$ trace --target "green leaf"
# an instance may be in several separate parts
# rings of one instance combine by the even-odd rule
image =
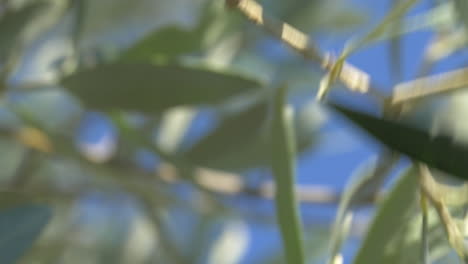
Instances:
[[[412,158],[423,162],[430,166],[465,180],[468,180],[468,146],[454,141],[449,136],[443,135],[432,135],[427,132],[390,120],[381,119],[335,105],[331,106],[337,110],[384,144]]]
[[[17,263],[18,259],[30,248],[40,234],[42,230],[50,220],[52,214],[50,209],[48,207],[36,205],[22,205],[0,211],[0,263],[4,264]]]
[[[27,116],[29,120],[33,121],[50,130],[63,132],[73,130],[72,128],[74,123],[81,114],[81,109],[79,108],[79,104],[76,99],[65,92],[65,91],[53,88],[45,87],[43,90],[42,88],[26,91],[22,91],[14,94],[20,99],[10,103],[10,110],[22,113],[22,117]]]
[[[330,251],[328,263],[334,263],[336,257],[340,253],[343,243],[347,240],[350,225],[352,218],[352,211],[356,205],[369,198],[375,196],[382,185],[390,170],[393,169],[396,159],[390,154],[385,153],[377,160],[376,164],[371,165],[366,162],[365,166],[354,172],[350,180],[347,184],[344,192],[340,200],[330,238],[330,242],[329,249]]]
[[[369,20],[369,15],[363,10],[349,4],[348,2],[340,0],[341,1],[302,1],[303,4],[291,10],[290,15],[285,17],[284,20],[297,27],[310,31],[309,29],[316,31],[320,31],[329,30],[334,32],[339,31],[350,31],[361,26]],[[287,2],[286,6],[294,6]]]
[[[317,142],[318,132],[322,124],[326,119],[323,109],[319,107],[321,106],[315,101],[311,101],[297,109],[297,113],[294,117],[294,129],[297,153],[301,153],[305,151],[314,146],[315,143]]]
[[[454,16],[453,12],[454,8],[453,2],[449,1],[445,2],[441,2],[433,7],[424,12],[413,15],[405,19],[392,22],[392,24],[402,24],[401,28],[397,31],[387,33],[382,35],[378,40],[383,40],[404,34],[407,34],[415,31],[428,30],[434,30],[439,31],[444,29],[448,27],[454,27]]]
[[[216,169],[235,171],[266,164],[267,160],[268,138],[263,128],[267,119],[268,112],[268,108],[267,104],[263,102],[255,105],[246,110],[228,117],[221,121],[218,127],[199,141],[185,153],[187,159],[195,164]]]
[[[225,7],[223,2],[215,1],[206,1],[198,7],[201,12],[199,12],[197,22],[193,23],[191,28],[186,28],[173,24],[158,28],[148,34],[124,51],[120,58],[122,61],[141,62],[149,62],[158,63],[175,60],[180,55],[191,53],[207,51],[222,42],[225,38],[233,36],[239,31],[240,21],[241,18],[230,12],[225,12]]]
[[[376,42],[399,39],[403,35],[418,31],[429,30],[439,30],[454,26],[453,6],[453,2],[445,2],[439,4],[432,8],[424,12],[413,15],[406,18],[398,19],[389,22],[388,27],[389,30],[385,30],[372,38],[367,40],[363,45],[369,45]],[[394,1],[403,1],[401,0],[393,0],[394,6],[398,4]]]
[[[265,166],[269,166],[271,149],[271,132],[267,129],[269,124],[268,115],[268,106],[266,102],[260,102],[239,113],[234,114],[224,118],[216,128],[199,141],[185,153],[188,160],[198,165],[215,169],[239,172],[246,169]],[[318,112],[319,110],[314,104],[307,104],[299,110],[297,115],[294,116],[296,144],[297,152],[300,153],[311,147],[315,142],[315,134],[322,118]]]
[[[155,32],[149,35],[132,46],[128,49],[120,56],[120,60],[125,61],[150,61],[154,59],[159,59],[161,58],[170,59],[179,55],[195,51],[200,48],[200,37],[195,34],[196,33],[176,26],[169,26],[164,28],[156,30]]]
[[[390,192],[384,201],[380,204],[369,229],[366,237],[358,253],[354,263],[373,263],[372,261],[382,262],[385,257],[385,248],[388,247],[392,240],[396,238],[396,234],[402,232],[409,221],[410,221],[414,211],[417,210],[418,185],[417,180],[417,176],[414,172],[414,170],[410,170],[401,177]]]
[[[4,57],[9,55],[9,53],[14,45],[17,44],[18,38],[26,26],[32,22],[37,14],[42,11],[47,4],[43,1],[35,1],[34,3],[26,5],[22,8],[11,10],[13,9],[7,9],[6,13],[2,14],[0,18],[0,59],[5,59]]]
[[[391,24],[391,23],[401,19],[419,0],[403,0],[395,4],[391,10],[378,25],[373,28],[368,34],[359,41],[358,40],[359,46],[364,45],[368,42],[373,40],[385,33],[385,32]]]
[[[362,244],[353,263],[358,264],[370,263],[393,264],[393,263],[406,264],[419,263],[420,258],[421,236],[421,214],[419,210],[418,195],[419,191],[418,178],[414,169],[410,169],[402,175],[389,193],[379,206]],[[438,257],[448,252],[448,247],[443,230],[435,214],[430,214],[429,230],[428,237],[433,259]]]
[[[467,15],[468,9],[468,2],[465,0],[454,0],[455,7],[454,9],[457,15],[458,19],[462,20],[461,21],[464,25],[465,30],[468,32],[468,13]]]
[[[346,58],[352,53],[383,36],[392,26],[396,21],[401,19],[419,0],[403,0],[396,3],[393,7],[379,23],[369,32],[360,38],[353,39],[347,43],[345,49],[340,57],[341,59]]]
[[[157,66],[149,64],[124,64],[116,63],[114,64],[101,65],[94,68],[75,73],[62,79],[61,84],[67,88],[87,106],[99,110],[107,111],[112,110],[123,110],[156,113],[163,111],[171,107],[185,105],[217,104],[228,98],[261,86],[259,82],[231,74],[180,66]]]
[[[303,241],[303,234],[296,195],[295,188],[296,169],[295,164],[296,155],[294,131],[292,122],[293,115],[292,111],[288,111],[286,103],[286,87],[280,87],[276,94],[275,93],[272,126],[272,136],[271,140],[272,148],[272,168],[275,180],[276,191],[275,194],[275,199],[277,220],[280,228],[287,263],[305,264],[305,257]]]
[[[402,78],[403,74],[401,65],[401,54],[402,56],[401,50],[402,44],[400,39],[401,35],[394,33],[403,32],[403,25],[402,20],[396,20],[390,27],[390,33],[397,35],[390,40],[389,55],[390,55],[389,62],[389,66],[391,74],[393,80],[399,82]],[[391,3],[392,6],[398,5],[402,0],[392,0]]]
[[[84,20],[86,19],[85,15],[88,2],[84,0],[71,0],[70,5],[70,9],[72,10],[74,18],[73,20],[72,35],[72,43],[76,52],[78,52],[83,31]]]

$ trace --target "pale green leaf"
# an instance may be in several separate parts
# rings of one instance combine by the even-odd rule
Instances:
[[[281,87],[276,94],[274,100],[274,104],[272,128],[272,168],[277,188],[275,195],[276,212],[278,224],[281,231],[286,261],[287,263],[306,264],[303,241],[303,234],[298,205],[295,193],[295,183],[296,173],[295,162],[296,157],[295,144],[295,140],[292,121],[293,119],[293,112],[288,110],[286,103],[286,87]]]
[[[363,47],[369,43],[376,40],[384,34],[385,34],[392,24],[399,20],[408,12],[411,7],[419,1],[417,0],[404,0],[397,3],[386,15],[381,22],[376,25],[371,31],[367,33],[364,37],[355,39],[347,43],[344,53],[346,57],[350,54],[358,49]]]
[[[268,105],[264,102],[260,102],[240,112],[228,116],[222,119],[218,126],[199,141],[185,153],[186,157],[194,164],[215,169],[225,170],[238,172],[246,169],[267,166],[269,163],[269,158],[272,147],[271,142],[271,132],[267,129],[269,125],[268,112]],[[298,114],[294,116],[294,122],[297,153],[301,153],[311,147],[316,142],[316,138],[319,125],[323,118],[320,114],[318,107],[312,102],[298,109]]]
[[[410,169],[402,175],[383,201],[379,205],[374,217],[355,259],[353,263],[358,264],[374,263],[389,264],[399,263],[400,264],[406,264],[419,263],[420,258],[421,238],[421,214],[419,210],[419,191],[418,178],[414,169]],[[445,239],[444,231],[434,211],[429,214],[428,239],[432,259],[438,258],[445,254],[449,251],[449,247]]]

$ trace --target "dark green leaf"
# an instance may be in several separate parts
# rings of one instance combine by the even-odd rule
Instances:
[[[302,233],[302,224],[301,224],[295,188],[296,172],[295,164],[296,160],[295,139],[293,127],[293,112],[288,112],[286,103],[287,93],[286,87],[281,87],[275,95],[273,108],[272,133],[271,143],[272,147],[271,156],[272,157],[271,164],[276,186],[275,199],[277,220],[279,225],[282,237],[286,260],[287,263],[305,264],[305,257]]]
[[[171,107],[183,105],[198,105],[219,103],[232,96],[238,95],[251,89],[260,87],[260,83],[235,75],[181,66],[157,66],[149,64],[121,64],[118,63],[98,66],[94,68],[75,73],[63,79],[61,83],[83,102],[87,106],[99,110],[125,110],[158,113]]]
[[[196,50],[200,47],[200,38],[194,32],[175,26],[169,26],[164,28],[156,30],[156,31],[132,46],[123,53],[120,58],[123,61],[149,61],[162,58],[167,59],[186,53],[192,52]]]
[[[389,120],[381,119],[335,105],[332,107],[337,110],[373,136],[389,147],[394,149],[407,155],[411,158],[421,161],[432,167],[453,175],[463,179],[468,180],[468,146],[455,141],[447,135],[437,135],[433,136],[427,132]]]
[[[304,236],[305,241],[304,241],[308,263],[322,263],[323,257],[323,253],[325,249],[325,243],[329,238],[329,231],[326,226],[318,225],[313,225],[303,231],[305,231]],[[282,252],[276,251],[275,252],[271,252],[267,255],[266,255],[262,261],[255,261],[255,263],[264,264],[284,264],[284,261]]]
[[[50,219],[51,215],[51,211],[48,207],[36,205],[21,205],[21,206],[5,209],[0,212],[0,263],[4,264],[17,263],[17,260],[30,248]]]

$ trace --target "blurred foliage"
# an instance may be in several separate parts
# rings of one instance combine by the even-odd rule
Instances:
[[[333,115],[328,115],[326,104],[318,104],[313,97],[323,71],[280,46],[280,42],[269,37],[220,0],[39,0],[0,0],[0,185],[0,263],[133,263],[220,263],[284,263],[285,256],[291,264],[318,263],[329,257],[323,242],[328,240],[329,228],[300,217],[295,188],[296,161],[318,149]],[[398,39],[405,34],[420,30],[431,30],[437,35],[427,48],[420,72],[427,73],[436,62],[466,47],[467,6],[462,0],[439,3],[420,14],[405,16],[413,1],[398,1],[383,21],[372,26],[372,30],[360,37],[373,15],[345,0],[295,1],[260,1],[265,9],[311,36],[356,35],[346,46],[354,51],[381,41],[391,41],[394,56],[399,54]],[[367,232],[356,232],[364,239],[353,263],[414,263],[420,259],[416,253],[421,247],[418,181],[414,169],[396,176],[398,181],[377,205],[377,211]],[[402,124],[424,105],[417,101],[401,108],[403,122],[377,118],[338,106],[334,107],[389,147],[440,170],[466,180],[465,147],[459,135],[467,132],[459,124],[462,113],[434,123],[453,126],[452,134],[433,137],[426,127],[416,129]],[[453,256],[435,212],[430,210],[428,227],[431,259],[452,264]],[[445,198],[459,226],[463,226],[466,190],[458,186],[456,195]],[[262,188],[273,181],[278,184],[276,199],[278,228],[270,210],[266,214],[256,202],[271,198],[271,188]],[[461,107],[450,111],[461,113],[467,103],[455,101],[451,103]],[[393,59],[394,72],[401,72],[400,60]],[[266,238],[256,234],[263,228],[271,231]],[[339,240],[346,241],[348,233],[340,233]],[[345,210],[355,210],[354,199]],[[241,205],[233,205],[232,199],[242,201]],[[92,122],[90,116],[99,116],[99,121]],[[238,207],[248,207],[248,213]],[[342,59],[349,55],[345,49]]]

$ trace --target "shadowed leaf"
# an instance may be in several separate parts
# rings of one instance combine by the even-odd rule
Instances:
[[[94,68],[75,73],[62,79],[61,83],[67,88],[87,106],[99,110],[124,110],[157,113],[165,110],[171,107],[183,105],[198,105],[219,103],[230,97],[252,89],[260,87],[260,83],[235,75],[180,66],[157,66],[149,64],[122,64],[118,63],[98,66]]]
[[[466,180],[468,180],[468,146],[462,144],[453,140],[450,136],[440,135],[432,136],[427,132],[389,120],[381,119],[336,105],[331,106],[344,115],[373,136],[389,147],[394,149],[407,155],[411,158],[421,161],[432,167]]]

